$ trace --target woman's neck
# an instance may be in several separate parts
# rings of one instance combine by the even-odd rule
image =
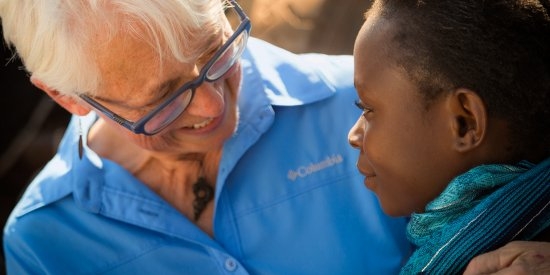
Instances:
[[[88,137],[88,146],[101,157],[109,159],[123,167],[184,215],[194,222],[205,232],[212,236],[212,226],[213,200],[206,202],[205,207],[201,211],[199,218],[195,219],[195,210],[193,206],[197,196],[193,191],[193,186],[201,176],[214,191],[222,148],[210,152],[202,153],[175,154],[157,153],[146,150],[128,141],[111,130],[109,126],[98,122],[92,129]]]

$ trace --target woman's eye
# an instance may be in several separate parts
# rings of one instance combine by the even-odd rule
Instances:
[[[357,108],[358,108],[365,114],[372,112],[373,110],[372,108],[368,107],[362,102],[359,100],[357,100],[354,102]]]
[[[203,65],[210,61],[220,48],[222,47],[223,43],[214,48],[210,49],[210,51],[204,53],[199,57],[198,62],[199,64],[203,64]]]
[[[207,53],[209,54],[202,55],[197,61],[197,65],[199,69],[202,69],[204,65],[209,62],[212,57],[213,54],[211,53]]]

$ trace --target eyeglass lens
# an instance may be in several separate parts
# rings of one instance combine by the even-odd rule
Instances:
[[[145,133],[153,134],[158,132],[173,121],[183,113],[190,103],[195,92],[190,89],[181,93],[181,94],[150,119],[147,122],[144,126]],[[213,63],[206,73],[206,80],[211,82],[219,79],[233,67],[241,55],[245,47],[248,37],[248,32],[243,30],[233,42]]]

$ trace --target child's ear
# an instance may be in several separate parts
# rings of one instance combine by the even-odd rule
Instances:
[[[91,110],[88,106],[84,105],[81,101],[71,96],[66,95],[62,94],[56,90],[50,88],[41,81],[36,78],[31,77],[31,82],[37,87],[43,91],[62,107],[74,115],[83,116],[89,113]]]
[[[452,113],[452,118],[451,125],[454,139],[453,146],[458,152],[466,152],[476,148],[480,145],[486,134],[487,128],[487,111],[484,102],[476,92],[466,89],[461,88],[454,91],[452,95],[448,98],[449,102],[449,108]]]

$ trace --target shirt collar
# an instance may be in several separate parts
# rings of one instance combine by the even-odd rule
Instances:
[[[251,37],[248,42],[248,49],[244,55],[246,60],[254,70],[255,78],[261,81],[262,89],[256,92],[265,94],[272,105],[279,106],[294,106],[307,104],[324,99],[333,95],[336,89],[331,85],[327,75],[323,73],[322,67],[331,65],[329,64],[320,64],[320,59],[308,54],[302,55],[297,55],[260,40]]]

